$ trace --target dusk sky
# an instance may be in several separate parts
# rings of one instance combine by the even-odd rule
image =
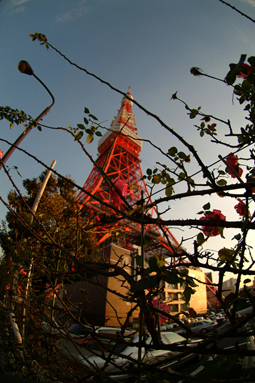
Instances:
[[[123,96],[71,65],[52,49],[47,50],[28,35],[39,31],[47,36],[48,41],[72,61],[103,79],[125,93],[131,85],[131,92],[135,100],[154,113],[196,147],[201,158],[208,165],[218,160],[218,154],[227,155],[230,150],[210,143],[209,137],[201,139],[194,125],[200,120],[190,120],[183,105],[170,98],[178,90],[178,96],[194,108],[201,106],[203,112],[214,115],[225,120],[230,119],[236,131],[246,122],[243,108],[232,96],[232,88],[220,82],[203,77],[199,78],[190,75],[190,68],[196,66],[213,76],[224,79],[229,69],[229,64],[238,62],[241,54],[255,57],[255,24],[218,0],[5,0],[0,1],[0,29],[1,105],[23,110],[35,118],[51,103],[51,97],[34,77],[21,74],[16,67],[21,59],[28,61],[36,74],[47,86],[55,97],[55,104],[43,121],[45,125],[56,127],[74,127],[83,121],[85,106],[108,128],[119,108]],[[27,136],[20,147],[31,153],[47,165],[57,160],[55,170],[64,175],[69,175],[82,187],[93,166],[69,135],[63,132],[42,128],[42,133],[35,129]],[[234,209],[235,201],[227,202],[218,196],[169,203],[171,209],[164,218],[196,218],[204,203],[210,201],[213,209],[218,209],[231,220],[240,219]],[[176,145],[180,151],[183,147],[154,120],[133,105],[139,136],[150,140],[164,150]],[[22,190],[22,180],[39,176],[45,168],[17,149],[7,163],[9,168],[17,165],[21,178],[14,169],[10,173],[18,187]],[[161,156],[145,142],[140,157],[143,171],[156,166],[156,161],[163,161]],[[1,138],[12,143],[22,131],[22,125],[14,126],[11,131],[8,123],[4,119],[1,123]],[[255,0],[228,0],[232,5],[255,19]],[[11,185],[2,169],[0,175],[0,187],[1,195],[6,201]],[[207,246],[212,249],[231,245],[232,232],[225,233],[227,241],[210,239]],[[83,141],[95,160],[97,156],[97,138],[89,146],[84,136]],[[173,233],[179,241],[189,232],[173,227]],[[0,205],[0,220],[5,219],[6,207]],[[9,146],[0,139],[0,148],[5,152]],[[193,158],[190,167],[191,174],[197,170]],[[227,132],[218,125],[219,136]],[[181,187],[177,186],[175,190],[180,191]]]

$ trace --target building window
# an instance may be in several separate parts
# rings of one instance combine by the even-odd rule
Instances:
[[[178,294],[176,293],[170,293],[168,296],[168,298],[172,300],[173,301],[179,300],[178,299]]]
[[[177,284],[168,284],[168,289],[177,289],[178,288]]]
[[[171,309],[171,313],[178,312],[179,310],[178,309],[178,305],[170,305]]]

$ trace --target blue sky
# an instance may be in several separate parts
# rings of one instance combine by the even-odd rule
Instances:
[[[19,60],[27,60],[38,77],[48,86],[55,97],[56,103],[43,121],[47,126],[75,126],[83,120],[85,106],[109,127],[120,106],[121,96],[91,77],[71,66],[52,49],[48,51],[37,42],[32,42],[29,33],[40,32],[45,34],[50,42],[70,59],[125,92],[131,85],[131,92],[136,100],[161,118],[196,147],[203,160],[209,165],[217,159],[218,154],[226,155],[230,150],[211,145],[207,138],[201,140],[194,126],[194,120],[189,119],[183,106],[176,101],[170,100],[174,91],[192,107],[201,106],[203,111],[225,119],[230,118],[237,130],[244,122],[244,114],[238,102],[232,102],[232,89],[210,79],[193,77],[189,72],[191,66],[198,66],[207,73],[224,79],[230,62],[237,62],[241,54],[255,55],[254,24],[217,0],[36,0],[1,0],[0,5],[0,49],[1,85],[0,104],[23,110],[35,118],[50,102],[50,97],[40,84],[33,78],[20,73],[17,69]],[[64,175],[70,174],[79,185],[83,185],[92,168],[91,164],[68,135],[43,128],[43,132],[33,129],[20,146],[50,166],[54,158],[57,162],[55,169]],[[213,208],[219,209],[232,220],[239,218],[233,208],[235,201],[228,202],[216,197],[201,199],[172,203],[167,218],[196,218],[204,202],[210,201]],[[139,134],[143,138],[147,138],[166,150],[175,144],[182,148],[158,123],[134,106],[133,111],[135,115]],[[9,167],[17,166],[22,178],[12,169],[11,174],[22,191],[22,179],[36,177],[43,171],[43,167],[30,159],[25,155],[16,151],[7,163]],[[144,144],[141,156],[143,170],[154,167],[156,161],[163,160],[158,153],[153,153],[149,145]],[[255,19],[255,0],[230,0],[231,4]],[[13,142],[22,130],[22,126],[14,126],[11,131],[7,122],[1,121],[1,138]],[[1,170],[0,179],[1,196],[5,199],[11,186]],[[227,241],[210,239],[209,245],[212,249],[225,246]],[[95,159],[97,155],[97,140],[87,147]],[[173,227],[173,234],[180,240],[187,233]],[[4,219],[7,210],[0,205],[0,219]],[[9,146],[0,140],[0,148],[5,152]],[[191,172],[197,170],[193,161],[190,166]],[[231,233],[225,237],[230,241]]]

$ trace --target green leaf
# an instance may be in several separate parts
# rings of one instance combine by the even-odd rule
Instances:
[[[204,243],[205,239],[203,233],[200,232],[197,236],[197,241],[198,245],[200,245]]]
[[[89,114],[90,112],[88,108],[86,106],[84,109],[84,113]]]
[[[246,91],[249,91],[251,89],[251,85],[249,81],[245,80],[244,80],[242,84],[242,88]]]
[[[225,227],[217,227],[217,229],[220,234],[221,238],[225,239],[224,234],[223,236],[224,228]]]
[[[252,67],[255,67],[255,56],[250,56],[252,57],[249,57],[247,61],[250,63]]]
[[[236,239],[238,241],[242,240],[241,239],[241,234],[240,233],[236,235],[231,239]]]
[[[183,172],[179,173],[178,178],[180,181],[185,180],[186,175],[184,174],[186,173]]]
[[[186,282],[189,286],[194,287],[198,287],[198,284],[195,283],[192,277],[187,276],[186,278]]]
[[[96,131],[95,134],[98,136],[102,136],[102,133],[100,131]]]
[[[152,179],[152,182],[155,184],[159,184],[161,181],[161,175],[159,174],[155,174]]]
[[[203,207],[204,210],[210,210],[211,205],[210,205],[209,201],[208,203],[206,203]]]
[[[187,276],[189,274],[189,270],[188,269],[184,269],[180,271],[180,274],[183,276]]]
[[[82,124],[77,124],[78,128],[84,130],[85,130],[85,126]]]
[[[195,184],[194,180],[190,177],[189,178],[188,176],[187,181],[189,184],[190,185],[194,188],[195,188]]]
[[[140,190],[139,189],[139,188],[138,184],[132,184],[131,186],[131,190],[136,191]]]
[[[90,117],[94,120],[98,120],[98,118],[91,114],[89,114],[89,118]]]
[[[149,278],[143,280],[139,280],[135,285],[131,287],[131,292],[136,292],[146,290],[150,288],[154,288],[156,285],[156,277],[154,276],[150,277],[147,277]]]
[[[173,190],[174,190],[172,186],[171,185],[167,185],[166,190],[165,188],[165,193],[167,197],[169,197],[173,194]]]
[[[89,144],[93,141],[94,137],[94,135],[93,134],[89,134],[86,138],[86,142]]]
[[[247,56],[242,54],[241,56],[238,64],[234,64],[232,63],[228,66],[230,66],[230,70],[227,75],[225,81],[230,85],[231,85],[235,82],[236,78],[236,74],[237,76],[240,72],[241,67],[244,62]]]
[[[87,125],[89,121],[88,120],[88,119],[84,117],[84,121],[86,125]]]
[[[246,80],[249,81],[250,84],[255,85],[255,74],[249,74]]]
[[[220,186],[225,186],[227,183],[227,181],[223,179],[221,179],[217,181],[217,184]]]
[[[170,147],[172,148],[168,149],[168,154],[171,156],[175,156],[176,155],[178,151],[176,147]]]
[[[42,131],[42,129],[40,125],[37,125],[37,129],[40,131]]]
[[[83,133],[84,132],[80,131],[75,135],[74,141],[77,141],[81,139],[83,135]]]
[[[189,303],[190,299],[192,294],[194,293],[192,288],[188,286],[187,286],[184,291],[183,293],[185,300],[186,303]]]
[[[188,156],[183,152],[179,152],[178,154],[179,158],[184,159]]]
[[[147,175],[152,175],[152,170],[148,168],[146,171]]]
[[[219,258],[223,261],[226,262],[224,261],[230,260],[235,252],[234,250],[230,249],[223,247],[225,248],[220,249],[218,253]]]
[[[196,109],[192,109],[190,115],[189,114],[190,119],[194,119],[197,115],[198,114],[198,110]]]
[[[170,272],[166,274],[161,274],[160,277],[161,279],[170,284],[173,284],[174,285],[179,283],[179,279],[176,273],[172,272]]]
[[[159,270],[158,264],[157,263],[157,259],[154,257],[150,257],[148,261],[151,271],[153,271],[158,272]]]

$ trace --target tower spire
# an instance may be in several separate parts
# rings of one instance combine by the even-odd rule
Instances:
[[[133,114],[132,109],[133,102],[129,99],[133,99],[133,97],[131,93],[131,88],[129,85],[128,92],[125,94],[130,98],[123,96],[121,103],[121,107],[118,111],[118,113],[114,120],[112,122],[111,126],[115,124],[116,123],[120,123],[126,126],[134,132],[136,132],[137,131],[135,117]]]
[[[139,153],[142,148],[142,139],[138,136],[137,131],[135,116],[133,115],[132,108],[133,103],[132,101],[133,97],[131,94],[131,89],[130,85],[126,94],[129,98],[123,96],[121,103],[121,107],[111,123],[110,128],[101,138],[98,142],[98,150],[100,154],[104,152],[109,146],[113,142],[117,135],[119,136],[119,140],[122,140],[122,146],[126,146],[126,148],[138,157]]]

